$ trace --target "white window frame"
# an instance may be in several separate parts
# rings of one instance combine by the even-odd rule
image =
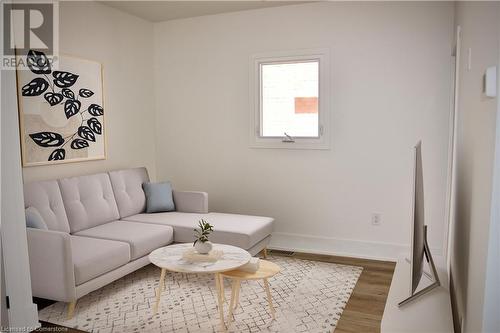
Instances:
[[[330,82],[330,53],[329,49],[324,48],[322,49],[309,49],[266,53],[253,55],[250,60],[249,86],[250,104],[250,146],[254,148],[308,149],[330,149]],[[308,61],[319,61],[319,70],[318,127],[318,137],[295,137],[287,141],[285,137],[265,137],[261,136],[261,104],[261,65],[273,63],[290,63],[305,62]]]

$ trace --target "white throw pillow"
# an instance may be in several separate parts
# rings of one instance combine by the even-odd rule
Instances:
[[[47,224],[46,223],[43,218],[35,207],[31,207],[26,208],[25,212],[26,218],[26,226],[32,228],[40,229],[44,230],[48,230]]]

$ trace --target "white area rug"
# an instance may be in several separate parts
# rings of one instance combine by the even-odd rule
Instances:
[[[70,320],[66,319],[67,305],[61,301],[39,311],[39,316],[41,320],[90,332],[204,332],[220,332],[221,328],[219,319],[213,275],[168,273],[166,279],[167,285],[162,297],[160,312],[156,315],[151,315],[155,300],[155,290],[159,282],[160,269],[151,264],[131,274],[80,299],[77,304],[74,317]],[[277,318],[272,320],[263,286],[261,281],[242,282],[240,294],[240,306],[234,311],[234,320],[228,328],[229,332],[332,332],[336,325],[362,271],[361,267],[350,266],[303,260],[286,257],[275,256],[268,259],[280,265],[282,272],[269,280]],[[227,279],[225,285],[226,298],[230,298],[230,283]],[[227,321],[229,299],[225,301],[224,312]]]

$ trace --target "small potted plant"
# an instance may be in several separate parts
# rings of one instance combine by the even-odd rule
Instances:
[[[194,229],[196,238],[193,245],[196,251],[201,254],[207,254],[211,251],[212,247],[212,243],[208,239],[208,237],[213,230],[213,226],[204,220],[202,218],[199,222],[199,229]]]

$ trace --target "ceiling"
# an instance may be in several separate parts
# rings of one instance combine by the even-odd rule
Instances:
[[[240,11],[255,9],[288,5],[302,3],[307,1],[99,1],[102,3],[117,9],[153,22],[157,22],[192,17]]]

